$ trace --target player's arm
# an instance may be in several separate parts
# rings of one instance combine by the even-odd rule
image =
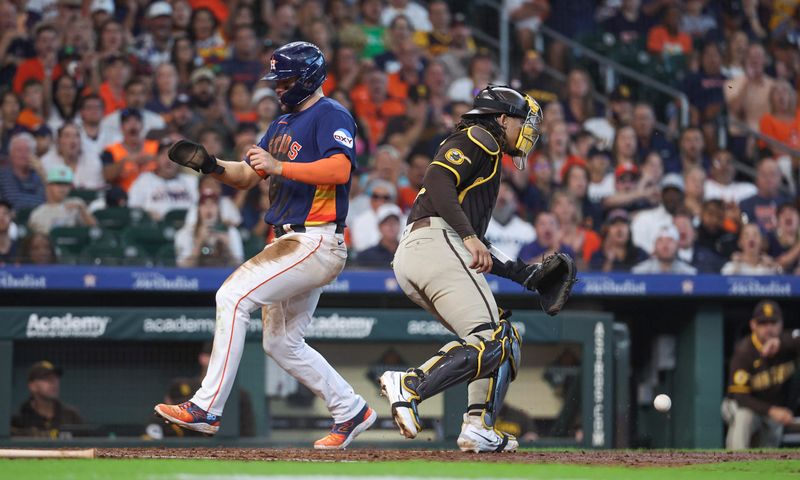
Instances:
[[[219,180],[228,185],[241,190],[249,189],[257,185],[261,178],[257,172],[247,163],[220,160],[209,154],[201,144],[187,140],[180,140],[171,146],[168,152],[168,156],[173,162],[205,174],[210,174]]]
[[[215,158],[217,165],[223,168],[222,173],[212,172],[212,176],[226,184],[240,190],[248,190],[257,185],[262,178],[252,167],[245,162],[241,161],[228,161],[220,160]]]
[[[345,184],[349,180],[352,164],[346,155],[342,153],[336,153],[328,157],[307,163],[287,162],[282,162],[276,159],[268,152],[262,148],[254,145],[248,150],[247,155],[251,167],[260,175],[276,175],[310,185],[334,185]]]
[[[761,415],[768,415],[771,405],[764,401],[757,398],[752,395],[751,383],[752,373],[748,367],[748,359],[737,348],[731,360],[730,375],[727,391],[731,398],[735,400],[739,406],[746,407]]]

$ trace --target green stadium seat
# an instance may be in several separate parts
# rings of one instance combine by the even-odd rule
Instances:
[[[100,197],[101,193],[97,191],[93,190],[81,189],[72,189],[68,195],[70,197],[80,198],[88,204]]]
[[[89,244],[90,236],[90,227],[54,227],[50,233],[50,238],[60,262],[70,256],[78,256],[85,246]]]
[[[176,253],[175,248],[173,243],[169,243],[162,246],[156,253],[155,257],[155,261],[156,265],[166,267],[172,267],[176,266]]]
[[[19,226],[23,226],[27,225],[29,219],[31,214],[35,207],[31,207],[27,208],[22,208],[15,210],[14,222]]]
[[[125,256],[125,248],[119,245],[103,244],[89,244],[82,252],[80,256],[80,264],[115,266],[124,264]]]
[[[154,257],[160,248],[167,244],[172,243],[172,239],[167,237],[162,227],[158,225],[132,225],[123,230],[121,237],[122,245],[127,248],[136,248],[140,253],[150,257]],[[131,257],[135,255],[127,255]]]
[[[94,215],[102,229],[107,230],[120,231],[132,224],[131,213],[131,209],[124,207],[111,207],[95,211]]]
[[[266,243],[264,239],[257,236],[251,236],[247,240],[243,240],[244,259],[249,259],[253,257],[264,249]]]
[[[173,228],[174,230],[178,230],[184,226],[185,220],[188,210],[186,209],[175,209],[167,212],[161,222],[163,226]]]

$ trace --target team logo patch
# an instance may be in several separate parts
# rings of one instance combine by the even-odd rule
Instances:
[[[463,154],[462,150],[455,148],[450,148],[444,155],[445,159],[451,163],[457,165],[461,165],[465,161],[471,164],[471,160]]]
[[[353,148],[354,144],[353,135],[348,131],[344,129],[337,129],[333,134],[334,140],[340,144],[348,148]]]
[[[749,379],[749,373],[744,370],[737,370],[733,375],[733,381],[735,385],[741,386],[746,385]]]

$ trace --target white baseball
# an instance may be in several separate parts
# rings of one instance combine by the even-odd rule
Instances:
[[[656,410],[660,412],[666,412],[670,410],[672,404],[671,399],[668,395],[664,394],[658,394],[653,401],[653,404]]]

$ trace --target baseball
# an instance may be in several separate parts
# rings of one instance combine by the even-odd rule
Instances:
[[[671,406],[671,399],[668,395],[664,394],[658,394],[653,401],[653,404],[656,410],[660,412],[666,412],[670,410]]]

